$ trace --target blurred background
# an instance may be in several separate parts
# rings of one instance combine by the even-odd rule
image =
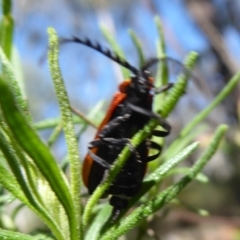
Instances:
[[[239,69],[240,43],[240,0],[173,0],[169,1],[149,0],[130,1],[128,0],[102,1],[92,0],[50,0],[46,1],[28,0],[13,1],[13,15],[15,23],[14,36],[14,43],[22,63],[22,73],[31,111],[35,122],[59,116],[59,111],[47,63],[46,54],[48,44],[47,27],[52,26],[57,30],[59,36],[68,38],[72,36],[87,37],[109,47],[101,32],[103,26],[110,31],[125,53],[129,62],[133,65],[138,66],[137,54],[127,30],[132,29],[141,40],[146,57],[155,57],[158,34],[154,20],[154,16],[159,16],[163,25],[168,55],[180,61],[191,51],[199,52],[199,59],[196,68],[198,94],[189,89],[186,97],[177,109],[170,120],[173,130],[172,137],[177,136],[180,130],[195,114],[205,107]],[[230,126],[226,139],[221,148],[204,171],[211,181],[207,184],[193,183],[179,196],[182,202],[180,206],[174,206],[166,217],[162,218],[163,213],[159,213],[159,219],[150,222],[148,231],[144,234],[145,238],[166,240],[195,239],[207,239],[230,240],[240,239],[240,131],[239,127],[240,113],[240,85],[235,90],[209,117],[206,121],[207,127],[205,132],[198,137],[203,147],[207,145],[210,137],[216,126],[221,123],[226,123]],[[72,44],[60,47],[60,64],[69,95],[73,106],[85,114],[89,113],[100,101],[104,102],[102,109],[104,113],[118,85],[123,79],[119,67],[100,54],[83,46]],[[94,137],[95,129],[89,128],[81,137],[79,146],[83,158],[86,153],[87,143]],[[55,155],[60,162],[66,154],[64,138],[60,137],[52,147]],[[210,217],[199,217],[191,206],[202,208],[210,212]],[[51,130],[45,130],[40,133],[46,139],[51,135]],[[29,226],[19,226],[24,231],[33,231]]]

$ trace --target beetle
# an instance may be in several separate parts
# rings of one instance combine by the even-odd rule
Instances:
[[[169,83],[159,88],[155,88],[153,80],[148,70],[153,65],[160,60],[156,58],[151,59],[142,67],[138,69],[131,65],[126,61],[122,60],[119,56],[114,55],[108,50],[103,50],[100,44],[94,44],[88,39],[82,39],[75,37],[71,39],[62,39],[61,43],[72,42],[79,43],[87,46],[101,53],[131,71],[132,75],[130,79],[123,81],[119,86],[119,91],[115,94],[105,117],[100,125],[93,141],[88,144],[89,151],[84,160],[82,171],[84,184],[88,188],[89,194],[92,194],[96,188],[104,179],[111,166],[126,145],[128,145],[131,151],[131,155],[126,162],[109,188],[101,198],[104,198],[111,194],[110,203],[113,207],[113,211],[112,215],[115,220],[122,210],[127,208],[129,200],[139,192],[146,170],[148,162],[156,159],[160,154],[161,150],[161,146],[148,138],[141,143],[136,149],[132,147],[130,139],[153,118],[157,119],[160,125],[165,131],[155,130],[152,135],[164,137],[170,133],[171,127],[161,116],[152,111],[153,96],[167,90],[173,85]],[[158,150],[156,154],[149,156],[149,147]]]

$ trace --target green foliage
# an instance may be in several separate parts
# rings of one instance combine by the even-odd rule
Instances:
[[[230,82],[210,105],[185,127],[179,138],[174,141],[164,155],[164,162],[153,171],[145,178],[141,191],[130,201],[131,207],[141,199],[141,205],[137,207],[126,217],[123,212],[121,218],[111,225],[107,220],[111,213],[111,207],[106,204],[96,209],[97,203],[101,196],[110,185],[128,158],[130,153],[129,147],[125,147],[113,165],[106,179],[96,190],[82,210],[80,191],[81,187],[81,168],[76,134],[74,130],[74,124],[80,124],[83,130],[93,121],[95,113],[99,111],[98,107],[90,113],[88,117],[81,118],[73,117],[68,97],[58,62],[58,38],[54,29],[49,28],[49,65],[56,94],[61,111],[60,119],[49,119],[37,124],[32,124],[31,117],[25,100],[11,62],[11,37],[13,25],[9,26],[5,24],[6,19],[11,19],[10,10],[10,1],[3,1],[4,6],[3,18],[1,24],[0,33],[7,36],[1,38],[0,59],[2,66],[0,76],[0,147],[2,155],[0,155],[0,183],[16,198],[38,215],[50,230],[55,239],[62,240],[97,239],[116,239],[141,223],[149,216],[177,197],[180,192],[189,183],[200,176],[204,180],[204,175],[199,175],[205,165],[216,151],[227,128],[224,124],[217,128],[210,144],[192,167],[180,170],[184,176],[177,183],[173,183],[163,191],[150,194],[150,189],[160,184],[164,179],[178,170],[176,165],[187,158],[198,146],[198,142],[188,144],[193,141],[194,135],[189,134],[209,113],[235,86],[240,78],[240,73],[236,74]],[[66,139],[70,169],[70,182],[65,176],[64,172],[58,165],[49,148],[40,138],[36,129],[42,129],[56,127],[50,140],[50,145],[56,140],[59,132],[62,128]],[[164,117],[168,116],[174,108],[181,97],[186,90],[189,76],[189,71],[180,74],[174,87],[161,101],[161,105],[157,104],[156,111]],[[132,138],[132,145],[136,147],[145,139],[150,136],[157,125],[157,120],[152,120]],[[0,229],[0,239],[41,239],[47,237],[42,235],[35,236],[25,235],[16,232]],[[164,61],[160,61],[157,73],[157,81],[159,85],[168,82],[168,69]],[[104,35],[116,53],[124,59],[124,54],[113,37],[103,26],[102,28]],[[165,47],[161,25],[159,19],[155,19],[161,40],[158,44],[159,55],[162,60],[166,59]],[[130,30],[130,35],[138,52],[140,67],[144,62],[144,56],[140,41],[134,32]],[[196,53],[190,53],[186,58],[185,67],[191,71],[197,59]],[[122,68],[124,77],[130,76],[127,70]],[[53,239],[49,237],[45,239]]]
[[[70,172],[71,178],[70,189],[73,203],[72,208],[73,212],[68,218],[71,231],[73,239],[79,239],[80,235],[80,211],[81,213],[80,204],[80,184],[81,180],[79,178],[81,170],[80,165],[78,148],[76,138],[74,131],[74,126],[71,112],[70,105],[67,94],[61,74],[58,61],[58,39],[53,29],[49,29],[48,31],[50,38],[49,43],[50,47],[49,56],[49,64],[56,93],[59,103],[61,111],[62,122],[66,140],[68,149],[68,156],[70,160]]]
[[[11,0],[2,0],[2,11],[3,15],[0,24],[0,44],[7,58],[10,59],[11,57],[12,44],[12,40],[14,24],[13,19],[11,15]]]

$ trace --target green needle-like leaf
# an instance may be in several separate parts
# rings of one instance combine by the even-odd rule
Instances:
[[[139,66],[140,68],[144,66],[145,60],[142,46],[140,41],[136,34],[133,30],[129,29],[128,32],[133,42],[138,54],[139,64]]]
[[[99,239],[100,231],[101,230],[103,226],[106,222],[110,215],[111,215],[112,207],[108,205],[109,206],[105,206],[102,208],[101,209],[98,214],[94,219],[93,222],[88,230],[87,235],[85,237],[86,240],[91,239]]]
[[[157,50],[157,56],[160,60],[158,64],[155,82],[155,86],[162,86],[168,83],[169,79],[169,75],[168,62],[166,52],[165,41],[163,32],[163,28],[160,20],[158,16],[154,18],[158,33],[158,38],[156,46]],[[163,92],[163,93],[156,95],[154,99],[154,110],[157,111],[162,105],[164,101],[165,96],[169,93],[167,92]],[[166,59],[166,61],[162,60],[160,59]]]
[[[0,23],[0,45],[4,51],[8,59],[11,59],[12,40],[14,26],[14,22],[11,13],[11,0],[2,0],[2,8],[3,12],[2,19]]]
[[[49,40],[50,49],[49,54],[49,63],[52,77],[56,93],[60,107],[61,111],[63,128],[64,130],[67,144],[70,163],[71,185],[71,193],[73,197],[74,209],[72,209],[74,214],[71,217],[70,223],[71,231],[73,235],[74,239],[80,239],[80,186],[81,179],[80,177],[81,171],[80,160],[76,138],[74,131],[74,127],[70,105],[67,94],[64,84],[59,66],[58,59],[58,38],[54,29],[49,27],[48,31],[50,39]]]
[[[4,81],[0,78],[0,96],[1,94],[0,102],[2,111],[7,124],[17,142],[25,152],[29,155],[43,175],[46,178],[57,197],[62,204],[68,216],[70,224],[74,218],[73,204],[66,181],[54,158],[45,144],[43,144],[39,137],[29,125],[26,120],[25,116],[21,113],[16,104],[13,96],[9,88]]]
[[[34,240],[34,237],[29,235],[23,234],[21,233],[8,230],[0,229],[0,239],[5,240]]]
[[[37,202],[33,201],[31,201],[32,198],[29,199],[25,197],[25,196],[19,185],[19,184],[11,173],[0,164],[0,183],[10,192],[17,198],[27,206],[41,218],[47,225],[51,230],[56,237],[60,240],[66,240],[64,236],[62,234],[59,228],[52,218]]]
[[[13,90],[17,103],[21,108],[25,114],[30,124],[31,122],[32,124],[32,120],[29,112],[27,103],[26,99],[24,99],[18,82],[15,75],[14,70],[9,60],[8,60],[1,47],[0,48],[0,61],[2,65],[2,67],[3,77],[9,81]]]
[[[237,73],[237,74],[233,76],[227,84],[211,103],[205,108],[188,123],[180,133],[178,138],[169,146],[167,150],[162,156],[165,159],[170,157],[175,153],[176,149],[181,150],[179,147],[182,143],[184,138],[188,137],[188,133],[190,135],[193,130],[195,131],[197,125],[206,118],[215,107],[229,94],[235,88],[238,83],[240,79],[240,72]]]

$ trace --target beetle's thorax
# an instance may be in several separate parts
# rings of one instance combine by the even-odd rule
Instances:
[[[125,93],[127,96],[127,101],[131,103],[131,104],[135,104],[138,105],[144,102],[149,102],[145,100],[150,100],[151,104],[152,95],[152,91],[153,83],[152,85],[153,80],[152,79],[147,71],[143,71],[145,72],[139,72],[138,74],[132,75],[130,79],[125,81],[121,84],[119,88],[120,92]]]

